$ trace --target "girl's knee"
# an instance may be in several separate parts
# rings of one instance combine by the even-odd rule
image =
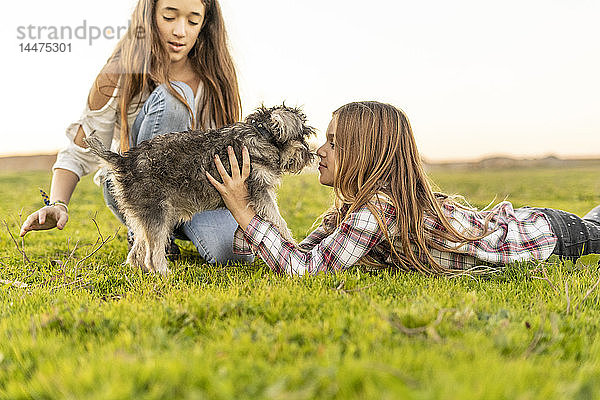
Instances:
[[[216,263],[226,265],[224,264],[245,263],[251,263],[255,260],[253,255],[239,255],[232,252],[232,246],[226,247],[225,245],[224,247],[217,249],[215,253],[213,258]]]
[[[200,254],[205,260],[207,263],[214,264],[223,264],[221,265],[236,263],[250,263],[254,261],[254,256],[250,255],[238,255],[232,252],[232,244],[226,240],[219,242],[208,242],[200,240],[197,246],[196,246]]]
[[[238,255],[233,252],[233,239],[234,233],[237,228],[237,224],[227,209],[219,209],[217,210],[207,211],[194,215],[191,221],[185,222],[181,229],[187,238],[192,241],[198,250],[199,254],[209,263],[215,263],[224,264],[241,262],[245,263],[254,261],[254,256]]]

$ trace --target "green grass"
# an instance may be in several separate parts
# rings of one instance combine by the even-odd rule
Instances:
[[[25,263],[3,224],[0,228],[0,279],[26,282],[27,289],[0,284],[0,398],[86,398],[109,399],[138,398],[241,398],[304,399],[308,398],[529,399],[598,398],[600,391],[600,287],[590,291],[599,278],[598,256],[590,256],[576,264],[546,263],[547,281],[534,264],[513,265],[502,275],[490,278],[429,278],[414,274],[383,272],[374,274],[355,268],[341,274],[296,278],[276,276],[260,262],[228,268],[205,265],[187,244],[184,258],[171,265],[173,272],[167,279],[139,273],[121,264],[127,253],[124,229],[89,258],[84,258],[98,247],[97,239],[112,236],[120,225],[104,206],[100,192],[87,177],[80,184],[72,202],[71,220],[64,231],[36,232],[27,236],[23,246],[29,261]],[[581,214],[600,202],[599,170],[574,170],[512,170],[433,173],[433,177],[443,191],[464,194],[475,206],[486,206],[497,193],[499,201],[506,196],[516,205],[557,207]],[[318,185],[315,174],[287,177],[280,191],[280,208],[296,237],[302,238],[331,201],[331,191]],[[44,173],[0,174],[0,222],[6,221],[13,235],[18,234],[19,214],[27,215],[41,204],[37,187],[49,187],[49,175]]]

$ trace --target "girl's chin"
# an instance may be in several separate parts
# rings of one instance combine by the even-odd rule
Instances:
[[[169,55],[170,60],[172,63],[179,62],[186,59],[189,53],[190,52],[171,52],[170,50]]]
[[[333,186],[333,182],[331,182],[325,178],[324,178],[322,174],[320,175],[319,176],[319,180],[320,184],[324,185],[325,186]]]
[[[170,60],[172,63],[179,62],[183,60],[187,57],[187,54],[176,53],[176,54],[171,53],[170,56]]]

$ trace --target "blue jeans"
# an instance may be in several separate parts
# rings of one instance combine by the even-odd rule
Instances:
[[[247,262],[253,262],[253,256],[243,256],[234,254],[232,250],[233,236],[238,224],[226,208],[196,213],[191,220],[184,223],[176,229],[175,237],[186,240],[191,240],[197,249],[201,257],[210,263]],[[175,97],[168,90],[165,85],[159,85],[150,95],[142,107],[130,131],[130,147],[134,147],[147,140],[164,133],[181,132],[192,128],[187,108]],[[111,183],[108,179],[103,186],[103,192],[106,204],[120,221],[125,224],[124,217],[118,210],[115,200],[110,191]],[[195,114],[193,90],[186,84],[178,81],[171,81],[172,85],[186,100]]]

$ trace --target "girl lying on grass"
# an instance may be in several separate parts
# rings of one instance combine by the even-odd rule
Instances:
[[[488,211],[479,211],[468,206],[458,198],[434,192],[425,174],[409,122],[404,113],[393,106],[376,102],[359,102],[345,105],[335,111],[328,128],[326,143],[318,149],[320,184],[334,187],[335,199],[333,207],[324,215],[322,224],[298,245],[285,241],[273,225],[259,217],[248,205],[245,181],[250,169],[248,152],[244,151],[241,172],[234,154],[229,153],[232,175],[228,175],[219,158],[214,160],[224,183],[208,177],[221,195],[240,227],[235,233],[234,252],[257,254],[275,271],[298,275],[341,270],[356,264],[414,270],[429,274],[446,275],[463,272],[483,264],[500,266],[517,261],[546,260],[552,253],[571,260],[588,253],[600,253],[600,205],[581,218],[560,210],[526,207],[515,209],[506,200]]]

